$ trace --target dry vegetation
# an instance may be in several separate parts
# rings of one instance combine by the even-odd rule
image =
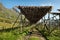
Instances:
[[[47,39],[49,39],[49,40],[60,40],[60,29],[57,28],[53,32],[49,33],[49,31],[47,29],[43,29],[43,25],[40,24],[39,25],[33,25],[31,26],[29,25],[27,27],[23,27],[23,30],[22,33],[20,32],[21,31],[20,28],[14,29],[14,30],[12,29],[12,30],[4,30],[4,31],[0,31],[0,40],[25,40],[26,39],[25,37],[27,36],[31,36],[29,37],[29,40],[40,40],[40,37],[38,37],[34,35],[33,37],[32,35],[28,35],[32,28],[35,28],[34,31],[38,30],[39,32],[42,33],[42,35],[44,35]],[[0,4],[0,30],[2,29],[11,28],[16,18],[17,18],[16,13],[8,9],[6,9],[5,7],[4,8],[2,4]],[[18,25],[19,20],[15,25],[14,27],[18,27],[17,25]],[[49,28],[51,30],[54,29],[53,26],[52,29],[51,28]],[[8,16],[10,16],[8,17]],[[36,28],[36,27],[38,27]],[[19,25],[20,26],[20,25]],[[41,35],[40,36],[41,36]]]

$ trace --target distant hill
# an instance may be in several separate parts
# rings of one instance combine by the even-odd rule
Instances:
[[[17,15],[18,17],[18,12],[16,12],[16,11],[12,9],[8,9],[6,8],[0,3],[0,17],[10,19],[16,19]]]

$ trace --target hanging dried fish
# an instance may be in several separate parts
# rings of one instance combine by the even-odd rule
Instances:
[[[33,24],[40,20],[42,17],[46,15],[46,13],[51,11],[52,7],[53,6],[18,6],[18,10],[19,8],[21,12],[24,16],[25,14],[25,16],[29,21],[32,25]]]

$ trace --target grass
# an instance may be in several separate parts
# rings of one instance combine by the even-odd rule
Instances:
[[[8,32],[0,32],[0,40],[24,40],[25,35],[26,37],[26,32],[28,31],[21,33],[23,34],[21,34],[19,29],[14,29],[16,30],[12,30]],[[55,30],[51,35],[47,37],[49,40],[60,40],[60,30]],[[31,36],[29,40],[39,40],[40,38],[41,37]]]
[[[11,28],[15,21],[15,20],[8,19],[6,18],[0,17],[0,29],[5,28]],[[14,26],[15,28],[19,23],[19,21],[17,21]]]
[[[0,40],[14,40],[12,39],[16,40],[16,36],[14,35],[12,34],[14,33],[8,32],[3,32],[5,33],[0,33]]]
[[[15,14],[17,13],[13,11],[4,7],[1,3],[0,5],[0,29],[5,28],[3,29],[7,28],[11,28],[15,19],[16,19],[18,15],[17,14],[19,13]],[[33,26],[24,27],[23,32],[24,33],[20,33],[20,29],[19,31],[20,27],[19,29],[12,30],[8,32],[8,30],[4,32],[0,32],[0,40],[24,40],[24,38],[28,33],[29,30],[34,26],[36,25],[31,25]],[[56,30],[52,32],[51,35],[50,35],[46,37],[50,40],[60,40],[60,30]],[[40,40],[40,37],[32,36],[31,36],[29,40]],[[41,31],[43,27],[39,24],[40,27],[38,27]],[[17,22],[14,27],[15,27],[19,24]],[[46,32],[45,34],[47,34]],[[19,18],[19,20],[20,20],[20,19]],[[19,21],[18,20],[18,22],[19,22]],[[45,30],[44,29],[44,31],[45,31]]]
[[[56,30],[52,33],[51,33],[50,37],[49,35],[48,38],[50,40],[60,40],[60,30]]]
[[[1,33],[0,34],[0,40],[17,40],[18,35],[16,35],[12,32],[3,32]]]
[[[22,35],[18,29],[15,30],[12,30],[8,32],[0,32],[0,40],[23,40],[25,35],[26,35],[26,33],[22,33]]]
[[[3,28],[11,28],[13,24],[8,23],[0,22],[0,29]],[[19,24],[17,23],[13,26],[15,27]]]
[[[32,36],[28,39],[31,40],[40,40],[40,37]]]
[[[0,32],[0,40],[24,40],[25,35],[29,33],[27,32],[34,26],[36,25],[29,26],[31,25],[27,26],[29,27],[24,27],[23,31],[24,31],[21,35],[20,30],[16,29],[18,30],[12,30],[8,32]],[[0,29],[5,28],[11,28],[13,24],[14,23],[8,23],[12,21],[10,20],[12,19],[8,19],[0,17],[0,20],[7,21],[9,22],[7,23],[8,22],[0,22]],[[56,30],[52,33],[50,34],[52,35],[46,37],[50,40],[60,40],[60,30]],[[40,40],[40,38],[35,36],[32,36],[32,38],[31,36],[29,40]],[[43,28],[40,28],[43,26],[39,25],[40,27],[37,27],[41,30]],[[14,27],[15,27],[19,24],[17,22]]]
[[[8,32],[0,32],[0,40],[24,40],[25,35],[29,33],[27,32],[34,26],[36,25],[29,26],[31,25],[27,26],[29,27],[24,27],[23,32],[21,35],[20,30],[16,29],[17,30],[12,30]],[[46,37],[50,40],[60,40],[60,30],[56,30],[52,32],[50,36],[48,36]],[[12,26],[12,24],[10,23],[0,22],[0,29],[3,28],[11,28]],[[40,38],[35,36],[31,36],[29,40],[40,40]],[[17,23],[14,25],[17,26],[19,24]],[[40,27],[42,27],[41,25]],[[19,29],[20,29],[20,28],[19,27]]]

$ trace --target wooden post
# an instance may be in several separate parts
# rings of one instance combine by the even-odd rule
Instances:
[[[60,14],[59,16],[59,27],[60,25]]]
[[[59,28],[60,26],[60,14],[59,16]],[[60,9],[57,10],[60,12]]]
[[[48,13],[48,17],[49,25],[48,23],[49,29],[50,32],[50,13]]]
[[[43,21],[43,26],[44,28],[42,29],[45,29],[45,16],[42,18],[44,18]]]
[[[21,20],[20,25],[21,25],[20,28],[21,30],[20,30],[22,34],[22,25],[23,25],[22,20],[22,13],[21,15],[20,18],[21,16],[20,22]]]

